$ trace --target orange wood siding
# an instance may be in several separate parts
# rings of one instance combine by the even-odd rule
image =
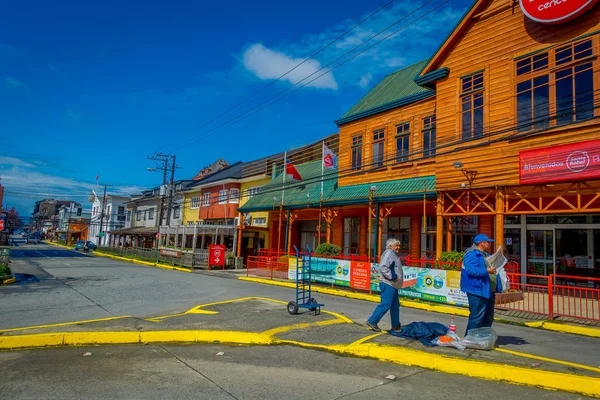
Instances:
[[[454,143],[461,138],[460,92],[461,76],[484,69],[484,132],[497,132],[502,129],[509,129],[504,134],[497,134],[494,139],[516,132],[509,130],[516,126],[515,73],[515,58],[539,50],[600,30],[600,6],[570,22],[558,25],[547,25],[536,23],[524,17],[518,5],[510,8],[508,0],[495,0],[483,8],[457,39],[456,43],[445,50],[446,56],[434,61],[433,69],[448,67],[450,75],[437,83],[436,101],[437,105],[437,144]],[[514,185],[519,183],[519,170],[518,155],[520,150],[597,139],[600,135],[600,121],[596,120],[556,128],[525,139],[493,143],[472,149],[465,149],[443,156],[444,151],[489,141],[489,137],[438,150],[436,161],[436,184],[438,190],[455,189],[467,181],[460,171],[452,167],[454,161],[461,161],[466,169],[475,169],[478,173],[472,187],[500,185]],[[596,105],[600,100],[600,64],[596,61],[594,75]],[[595,34],[593,43],[595,55],[600,55],[600,38]],[[600,116],[600,110],[596,108],[596,116]]]
[[[409,153],[416,153],[411,158],[420,158],[418,152],[422,151],[422,118],[432,115],[435,109],[435,100],[431,98],[414,104],[381,113],[345,124],[340,127],[339,178],[339,186],[394,180],[435,174],[434,165],[431,161],[407,162],[396,164],[393,160],[396,154],[396,125],[405,122],[410,122],[410,140]],[[352,137],[358,134],[363,134],[363,147],[362,154],[363,166],[361,170],[371,169],[372,159],[372,148],[373,130],[385,128],[384,160],[389,160],[384,167],[371,172],[348,176],[351,168],[351,157]]]
[[[207,188],[203,188],[200,197],[202,203],[203,199],[203,195],[206,193],[210,193],[210,205],[206,206],[202,204],[199,210],[199,219],[215,219],[234,218],[238,216],[237,208],[239,207],[239,203],[229,203],[229,189],[240,189],[240,183],[230,183],[228,184],[215,186]],[[224,189],[224,188],[228,190],[227,204],[219,204],[219,191]]]

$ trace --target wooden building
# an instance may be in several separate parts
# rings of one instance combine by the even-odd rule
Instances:
[[[521,271],[538,274],[560,273],[594,275],[600,271],[600,26],[600,6],[588,2],[587,8],[577,11],[579,0],[554,4],[552,11],[538,0],[521,4],[506,0],[481,0],[476,1],[430,59],[408,66],[385,77],[353,107],[335,122],[339,125],[339,163],[335,179],[331,177],[329,191],[315,201],[315,185],[320,175],[320,163],[297,163],[298,171],[310,177],[285,189],[286,200],[281,201],[282,175],[263,187],[272,194],[248,201],[244,209],[271,208],[271,248],[289,250],[293,245],[304,247],[307,229],[313,228],[314,236],[342,247],[345,254],[379,254],[387,237],[401,238],[404,252],[414,257],[435,257],[447,250],[462,250],[471,245],[475,233],[487,233],[509,257],[521,263]],[[285,238],[281,239],[278,214],[282,216]]]

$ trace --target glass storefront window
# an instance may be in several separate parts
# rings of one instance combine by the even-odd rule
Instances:
[[[358,254],[359,250],[359,239],[360,217],[355,217],[351,218],[344,218],[343,222],[344,230],[343,254],[346,255]]]
[[[383,221],[382,230],[382,238],[381,249],[385,248],[386,241],[390,238],[397,238],[401,244],[401,251],[406,252],[410,251],[410,217],[388,217]]]
[[[504,224],[507,225],[519,225],[521,222],[521,216],[519,215],[515,215],[513,216],[505,216],[504,220]]]

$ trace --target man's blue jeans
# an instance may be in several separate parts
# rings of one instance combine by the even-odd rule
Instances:
[[[490,299],[467,293],[470,313],[467,328],[465,333],[465,337],[471,329],[486,327],[491,327],[493,322],[494,317],[495,293],[491,293]]]
[[[400,323],[400,310],[398,290],[389,285],[384,283],[380,283],[380,288],[381,292],[380,303],[375,309],[368,321],[370,324],[377,325],[388,310],[390,311],[392,328],[397,327]]]

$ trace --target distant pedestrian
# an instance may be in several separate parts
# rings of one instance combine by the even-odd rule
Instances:
[[[501,282],[497,278],[495,269],[486,265],[485,257],[489,255],[489,251],[493,240],[488,237],[484,234],[479,234],[475,236],[473,246],[466,251],[463,261],[460,284],[461,290],[467,294],[470,314],[465,334],[465,337],[471,329],[486,327],[491,327],[494,319],[495,293],[502,291]]]
[[[390,312],[392,330],[401,330],[400,315],[400,310],[398,289],[402,287],[403,279],[403,272],[401,262],[398,255],[400,248],[400,241],[396,239],[392,238],[387,240],[386,244],[386,248],[381,257],[379,265],[380,279],[380,288],[381,292],[380,299],[380,303],[375,309],[371,317],[367,320],[366,325],[373,331],[380,332],[381,330],[378,325],[379,322],[386,312]]]

